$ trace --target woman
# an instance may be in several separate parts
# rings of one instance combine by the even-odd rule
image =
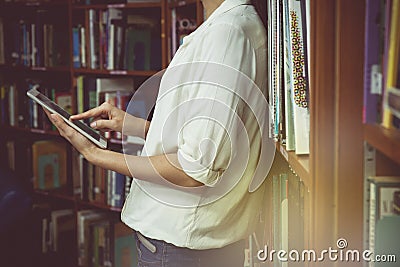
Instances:
[[[262,203],[264,187],[260,186],[255,192],[248,192],[261,153],[260,148],[262,142],[256,116],[251,114],[248,103],[239,96],[244,92],[250,100],[254,94],[241,86],[237,88],[221,89],[223,83],[235,83],[243,75],[265,91],[266,83],[266,44],[265,27],[259,15],[266,15],[265,9],[255,8],[249,0],[203,0],[207,20],[195,31],[185,38],[167,70],[168,77],[179,85],[172,90],[159,91],[167,94],[159,93],[153,117],[151,122],[130,115],[106,103],[89,111],[70,117],[74,120],[93,118],[92,127],[99,130],[124,131],[124,134],[139,136],[146,139],[143,156],[131,156],[98,148],[66,124],[56,115],[48,115],[60,132],[91,163],[136,178],[122,212],[122,220],[135,231],[139,252],[139,266],[244,266],[244,238],[253,231]],[[220,186],[233,177],[234,185],[221,193],[210,193],[211,198],[205,198],[207,190]],[[183,80],[191,76],[190,72],[201,79],[201,83],[183,84]],[[216,86],[201,77],[208,75],[213,79],[217,77],[223,79]],[[247,154],[237,147],[238,139],[247,144]],[[247,139],[241,139],[238,128],[246,129]],[[187,197],[187,204],[179,196],[171,200],[170,196],[181,195]],[[237,160],[243,153],[247,157],[243,164]],[[164,76],[160,86],[169,84],[168,78]],[[227,167],[234,165],[238,168],[233,171]],[[153,192],[163,192],[165,195],[157,195]],[[168,128],[168,137],[163,136]]]

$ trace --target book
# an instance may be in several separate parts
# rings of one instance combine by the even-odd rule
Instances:
[[[128,15],[126,20],[125,39],[125,68],[128,70],[150,70],[151,61],[152,55],[152,40],[153,42],[152,34],[157,23],[153,20],[140,15]]]
[[[69,236],[74,236],[75,228],[76,226],[75,221],[75,217],[72,209],[65,209],[63,210],[55,210],[51,212],[52,232],[52,238],[51,242],[53,252],[56,252],[60,250],[60,245],[66,247],[65,240],[61,240],[61,236],[65,237],[65,231]],[[68,245],[73,248],[73,243]]]
[[[96,81],[96,93],[98,101],[97,105],[100,105],[104,99],[102,95],[103,94],[109,92],[118,92],[116,91],[132,93],[134,92],[134,82],[132,78],[97,78]]]
[[[136,243],[133,237],[133,233],[132,229],[131,229],[121,222],[114,223],[113,232],[113,266],[118,267],[133,266],[137,265]]]
[[[379,47],[381,42],[383,24],[382,17],[384,11],[381,7],[381,1],[375,0],[369,0],[366,2],[365,31],[365,37],[364,68],[364,94],[363,117],[363,123],[379,123],[381,119],[380,117],[379,106],[381,101],[382,91],[382,81],[381,54]]]
[[[80,48],[80,64],[82,68],[86,68],[87,67],[86,50],[86,28],[81,25],[78,26],[79,32],[79,36],[80,40],[79,44]]]
[[[377,267],[397,267],[399,263],[392,259],[397,259],[400,255],[400,232],[398,231],[400,223],[400,216],[396,215],[391,215],[389,216],[385,216],[380,220],[376,224],[376,240],[375,255],[392,255],[391,261],[383,262],[376,262],[375,265]]]
[[[301,2],[294,0],[289,0],[289,13],[291,26],[290,31],[291,54],[292,64],[291,68],[292,70],[291,76],[292,82],[292,98],[294,114],[295,150],[296,154],[309,154],[309,136],[310,116],[308,108],[307,89],[308,91],[308,78],[306,75],[305,63],[306,57],[305,53],[306,53],[304,42],[305,38],[303,37],[305,30],[303,30],[303,14],[301,11]]]
[[[90,9],[89,12],[89,56],[90,60],[89,65],[91,69],[98,69],[100,66],[99,43],[100,38],[98,13],[95,9]]]
[[[61,142],[51,141],[39,141],[35,142],[32,146],[33,174],[33,185],[35,189],[49,190],[66,186],[67,182],[66,153],[66,144]]]
[[[392,1],[392,11],[391,15],[389,45],[387,64],[387,74],[385,88],[386,90],[397,85],[399,63],[400,45],[400,5],[399,1]],[[383,107],[383,114],[382,125],[387,128],[393,128],[393,117],[392,113],[390,109]]]
[[[387,88],[385,94],[385,98],[384,105],[385,109],[390,111],[395,118],[393,119],[394,121],[393,125],[398,129],[400,129],[400,124],[396,121],[400,119],[400,89],[398,88]]]
[[[4,31],[3,20],[4,19],[0,18],[0,64],[5,64],[5,55],[4,38]]]
[[[369,250],[375,253],[376,251],[376,241],[378,237],[377,226],[378,222],[382,220],[384,217],[389,216],[395,215],[394,208],[394,194],[400,190],[400,177],[392,176],[373,176],[368,179],[370,191],[369,194],[369,208],[368,212],[369,216]],[[370,267],[375,266],[373,262],[370,262]]]
[[[292,74],[291,61],[291,55],[290,51],[291,47],[290,38],[290,28],[289,5],[288,0],[284,0],[283,3],[283,40],[284,44],[283,49],[284,59],[283,63],[284,91],[284,99],[285,119],[284,117],[285,125],[285,142],[287,151],[295,151],[295,143],[294,120],[294,114],[292,98],[293,98],[291,89],[292,87],[291,72]]]
[[[73,67],[76,68],[80,68],[81,66],[81,62],[80,51],[81,53],[80,46],[80,31],[79,27],[73,27],[72,30],[72,37],[73,55]]]
[[[90,225],[96,222],[102,221],[107,218],[107,214],[92,210],[82,210],[77,212],[77,229],[78,237],[77,235],[78,243],[78,266],[89,267],[91,260],[89,256],[90,254],[90,242],[89,244],[90,236]]]

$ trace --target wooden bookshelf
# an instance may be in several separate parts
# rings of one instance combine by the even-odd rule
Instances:
[[[168,2],[168,7],[171,8],[181,7],[190,5],[197,4],[197,0],[182,0],[180,1],[174,1]]]
[[[119,212],[123,211],[122,210],[122,209],[118,207],[113,207],[102,203],[85,201],[80,199],[76,196],[74,196],[69,193],[64,189],[58,190],[43,190],[37,189],[33,191],[36,194],[43,197],[61,200],[67,201],[72,203],[79,207],[94,208],[106,211]]]
[[[69,194],[68,193],[67,191],[63,189],[61,190],[50,190],[52,191],[44,190],[43,190],[38,189],[34,190],[35,194],[40,195],[38,196],[48,197],[56,199],[65,200],[70,202],[74,202],[76,201],[75,197]]]
[[[27,128],[15,126],[3,125],[2,124],[1,128],[9,132],[18,132],[34,134],[38,134],[50,136],[60,136],[59,132],[57,131],[40,129],[32,128]]]
[[[276,153],[280,153],[286,161],[287,161],[289,165],[293,170],[310,190],[312,187],[312,182],[310,176],[309,155],[298,155],[293,151],[287,151],[285,145],[283,145],[278,142],[276,142]]]
[[[117,212],[121,212],[122,210],[121,208],[109,206],[105,204],[96,202],[91,202],[85,201],[78,199],[76,201],[79,206],[83,207],[92,208],[96,208],[101,210]]]
[[[103,75],[112,76],[136,76],[149,77],[157,73],[157,71],[148,71],[122,70],[111,70],[91,69],[73,69],[73,73],[76,74],[83,74],[100,75],[105,76]]]
[[[29,67],[18,65],[14,66],[5,66],[5,68],[7,68],[13,71],[28,72],[66,72],[66,73],[70,71],[70,68],[66,66],[47,67]]]
[[[397,129],[388,129],[378,125],[364,124],[364,138],[366,142],[380,151],[389,158],[394,161],[400,164],[400,131]]]
[[[67,0],[55,0],[51,1],[49,0],[47,1],[40,0],[36,1],[29,1],[9,2],[4,2],[0,3],[0,6],[9,7],[11,6],[20,7],[36,8],[41,7],[55,7],[64,6],[68,4],[70,2]]]
[[[75,5],[74,4],[73,9],[85,9],[83,10],[90,9],[103,9],[112,8],[125,9],[146,8],[161,8],[162,4],[162,1],[155,2],[157,1],[152,2],[142,1],[144,2],[125,3],[107,4],[101,4],[81,5]]]

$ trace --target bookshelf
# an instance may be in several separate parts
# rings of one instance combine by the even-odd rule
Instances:
[[[384,132],[377,126],[371,127],[362,125],[363,90],[364,40],[365,0],[347,1],[343,0],[331,1],[310,0],[310,41],[309,45],[310,71],[309,110],[310,120],[310,147],[308,155],[298,155],[292,151],[288,151],[285,146],[277,142],[276,152],[290,168],[282,171],[285,175],[289,173],[288,181],[300,182],[304,186],[302,198],[293,201],[290,197],[297,189],[288,188],[289,215],[302,205],[302,216],[297,217],[294,213],[289,221],[280,221],[279,213],[270,212],[266,220],[266,228],[272,229],[265,242],[275,245],[274,240],[283,238],[274,231],[274,223],[268,222],[279,216],[275,223],[288,230],[289,239],[288,244],[289,248],[312,249],[319,252],[330,247],[336,248],[336,243],[339,238],[345,238],[350,249],[363,249],[363,188],[364,184],[363,171],[363,140],[372,138],[378,143]],[[273,180],[269,185],[267,205],[273,211],[274,193]],[[379,146],[386,146],[389,152],[394,140],[393,132],[391,137],[382,142]],[[362,266],[362,263],[349,263],[339,262],[337,266]],[[293,219],[303,225],[297,228],[291,224]],[[321,266],[316,262],[309,262],[303,266]],[[322,266],[334,266],[335,263],[327,261]],[[285,248],[285,242],[274,249]],[[289,237],[298,237],[300,244]],[[392,151],[392,157],[397,156]]]
[[[204,13],[202,4],[200,0],[168,0],[167,3],[167,22],[168,50],[168,62],[170,62],[174,54],[182,41],[183,37],[189,34],[198,26],[204,21]],[[187,24],[187,27],[182,27],[180,26],[183,22]]]
[[[383,127],[379,125],[365,124],[364,127],[364,137],[365,141],[385,155],[391,160],[400,165],[400,134],[399,130],[393,129],[388,129]]]
[[[364,43],[365,0],[332,0],[328,1],[310,0],[311,24],[310,63],[310,93],[309,97],[310,123],[310,155],[298,155],[277,141],[276,152],[280,161],[284,163],[284,172],[292,172],[297,175],[288,178],[290,182],[297,181],[303,188],[301,199],[304,213],[301,218],[302,228],[289,228],[289,234],[301,237],[301,244],[295,243],[297,247],[319,250],[335,247],[338,238],[346,238],[350,248],[363,249],[364,193],[363,152],[363,143],[367,142],[377,150],[376,173],[380,175],[400,175],[400,131],[386,129],[377,124],[362,124]],[[166,67],[171,57],[172,10],[178,13],[189,15],[199,25],[204,19],[200,0],[171,1],[113,4],[75,4],[72,0],[64,1],[0,3],[0,16],[4,16],[5,10],[23,10],[21,17],[40,8],[58,10],[67,18],[68,42],[68,64],[61,66],[31,66],[13,65],[8,63],[0,65],[0,79],[8,81],[17,80],[19,76],[30,77],[56,76],[62,78],[63,87],[69,88],[75,104],[76,89],[73,85],[76,78],[81,75],[88,77],[129,77],[142,81],[159,70],[141,70],[73,68],[73,52],[72,29],[78,19],[85,25],[89,10],[103,10],[114,8],[128,12],[141,10],[152,10],[157,12],[157,27],[160,35],[161,67]],[[1,149],[7,140],[22,136],[27,147],[35,139],[59,138],[58,134],[50,130],[30,129],[26,127],[1,125]],[[69,193],[38,190],[34,192],[43,199],[66,201],[75,211],[87,208],[119,212],[120,208],[113,208],[104,204],[92,203],[78,199]],[[267,192],[273,195],[273,182],[269,179]],[[267,207],[273,209],[272,197],[265,202]],[[29,175],[29,170],[21,170],[20,175]],[[265,228],[273,229],[270,222],[266,221]],[[325,263],[324,266],[333,266],[335,263]],[[350,263],[351,267],[363,264]],[[119,145],[119,140],[114,140],[115,145]],[[6,158],[3,151],[2,159]]]
[[[66,94],[71,98],[71,112],[75,113],[79,107],[77,103],[78,91],[76,80],[80,77],[94,81],[101,79],[132,79],[132,89],[138,88],[142,82],[167,66],[166,9],[167,4],[166,0],[147,2],[121,3],[92,0],[90,5],[74,0],[40,1],[0,1],[0,15],[5,47],[3,52],[5,56],[5,63],[0,65],[0,86],[3,95],[0,102],[0,156],[2,167],[13,167],[18,175],[30,189],[35,204],[39,210],[32,215],[36,221],[36,213],[48,223],[52,220],[53,212],[62,209],[72,210],[75,223],[82,210],[93,210],[104,215],[113,231],[117,229],[118,215],[121,211],[120,205],[104,196],[100,199],[92,199],[88,196],[83,198],[73,190],[76,183],[72,177],[76,177],[76,156],[69,145],[46,121],[45,117],[37,117],[40,126],[34,126],[33,112],[29,102],[24,100],[25,92],[31,84],[40,83],[42,88],[55,96]],[[74,64],[74,55],[73,28],[79,26],[90,26],[89,13],[105,14],[111,9],[122,12],[122,20],[116,22],[118,26],[125,27],[129,16],[154,22],[150,39],[156,43],[151,53],[154,57],[154,62],[148,63],[148,67],[130,68],[121,65],[107,68],[104,64],[93,68],[81,66],[77,68]],[[66,186],[59,189],[33,189],[31,178],[34,172],[32,165],[32,145],[38,142],[58,142],[67,146],[66,156],[67,180]],[[38,248],[30,260],[42,266],[55,266],[53,253],[47,245],[44,254],[42,244],[35,244]],[[59,266],[80,266],[80,255],[75,255],[78,251],[78,245],[76,241],[71,248],[75,253],[68,255],[71,259]],[[57,40],[45,44],[36,42],[51,38],[56,32],[63,33],[62,46],[56,48]],[[110,148],[117,151],[122,149],[122,144],[127,141],[112,136],[109,140]],[[14,90],[17,106],[7,104],[10,90]],[[11,108],[16,112],[13,116],[13,123],[9,123]],[[42,222],[29,229],[40,232],[37,227],[43,227]],[[77,236],[77,224],[70,229],[75,229],[70,234]],[[124,229],[124,236],[131,234],[119,224],[118,230]],[[87,31],[84,37],[87,45],[90,37]],[[54,60],[48,58],[56,52]],[[43,26],[44,33],[38,33]],[[39,243],[42,237],[35,238]],[[89,48],[85,46],[86,56]],[[112,242],[118,242],[116,237]],[[129,25],[135,29],[134,24]],[[122,188],[126,189],[127,183]],[[121,192],[121,196],[127,192]]]

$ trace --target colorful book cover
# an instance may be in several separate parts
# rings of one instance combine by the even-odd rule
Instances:
[[[66,166],[66,144],[61,142],[49,141],[40,141],[36,142],[32,145],[33,165],[33,183],[35,189],[41,189],[46,190],[50,189],[59,188],[66,185],[67,181]]]
[[[302,15],[300,2],[295,0],[289,0],[290,32],[292,67],[292,72],[291,76],[292,82],[292,98],[294,110],[294,122],[295,144],[295,150],[296,154],[309,154],[309,134],[310,116],[308,108],[307,90],[308,84],[308,77],[306,76],[305,63],[305,48],[304,44]]]
[[[136,244],[135,240],[132,235],[132,230],[122,223],[116,223],[114,226],[114,265],[112,266],[119,267],[127,267],[136,266],[137,264]]]
[[[392,1],[392,9],[390,27],[389,47],[387,67],[387,71],[386,84],[385,89],[396,87],[397,81],[398,68],[400,48],[400,1]],[[390,110],[384,107],[382,125],[387,128],[393,128],[393,116]],[[386,95],[386,89],[385,92]]]
[[[72,36],[73,54],[73,67],[76,68],[80,68],[81,66],[80,61],[81,63],[80,56],[80,35],[79,28],[77,27],[73,27],[72,30]]]
[[[291,51],[290,34],[290,24],[289,9],[288,0],[283,0],[283,15],[284,19],[283,28],[283,35],[284,45],[283,49],[284,57],[284,83],[285,81],[284,88],[285,92],[284,93],[285,115],[285,124],[286,150],[291,151],[295,150],[295,144],[294,121],[294,115],[292,97],[292,92],[291,75],[292,71],[291,64],[291,56],[290,49]]]

